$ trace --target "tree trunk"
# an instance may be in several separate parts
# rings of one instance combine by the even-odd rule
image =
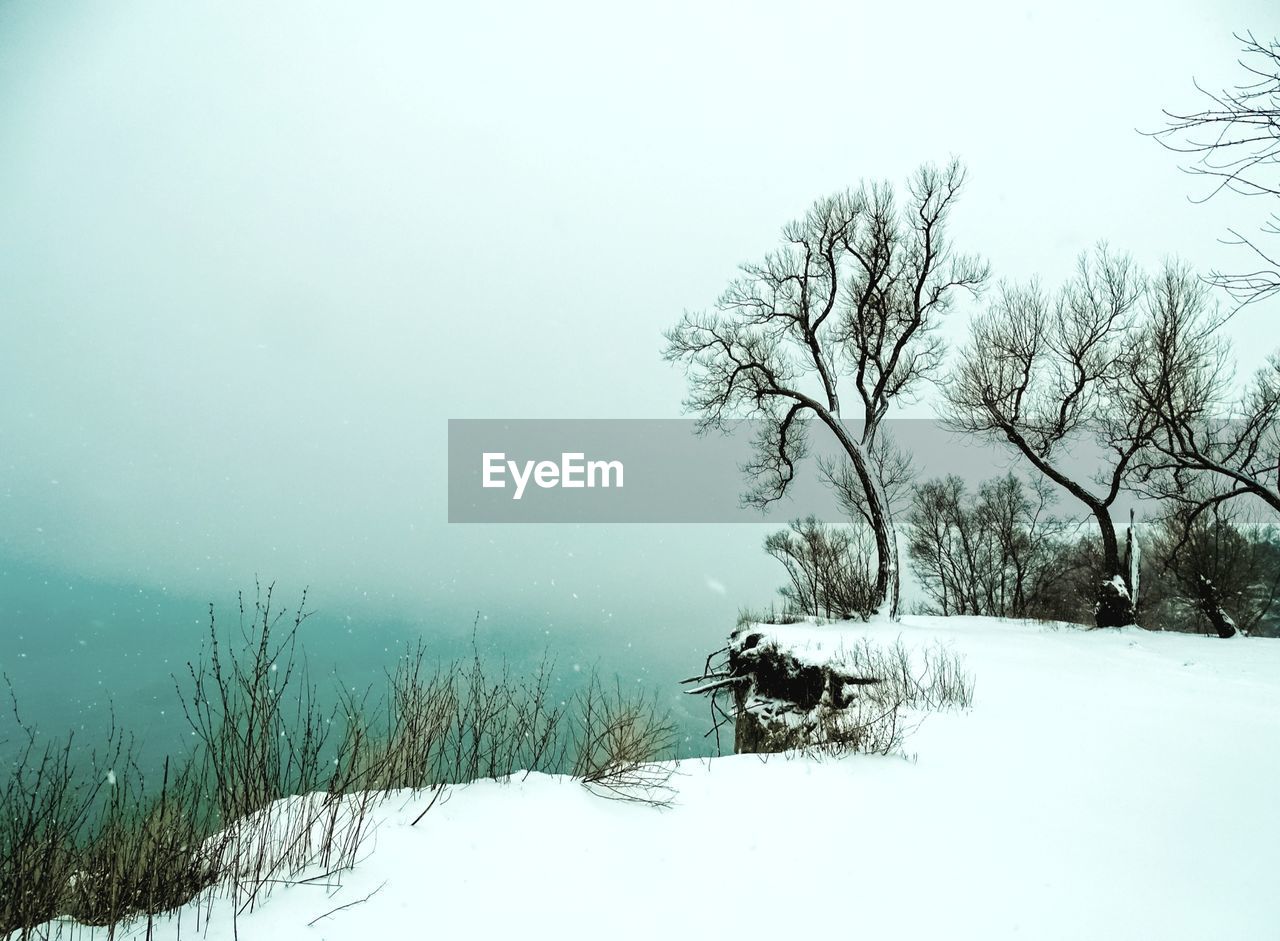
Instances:
[[[1231,638],[1239,635],[1239,629],[1231,617],[1222,606],[1216,587],[1212,580],[1202,574],[1198,576],[1195,585],[1198,605],[1220,638]]]
[[[877,562],[874,590],[878,603],[876,612],[888,615],[890,619],[897,620],[900,590],[896,536],[885,493],[876,472],[869,466],[863,447],[851,438],[838,416],[819,410],[819,415],[832,430],[848,455],[861,484],[867,504],[867,513],[876,542]]]
[[[867,510],[875,538],[877,554],[877,568],[874,588],[877,599],[879,613],[884,613],[896,620],[899,600],[899,581],[896,536],[884,492],[874,470],[866,466],[865,460],[859,448],[856,458],[851,456],[862,484],[867,501]]]
[[[1102,536],[1103,562],[1095,612],[1095,623],[1098,628],[1127,626],[1134,623],[1134,613],[1127,576],[1122,566],[1115,529],[1107,508],[1098,506],[1093,509]]]

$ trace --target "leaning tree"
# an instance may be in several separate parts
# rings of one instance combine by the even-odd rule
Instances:
[[[1230,229],[1231,242],[1250,248],[1257,264],[1249,271],[1213,274],[1212,281],[1228,290],[1237,301],[1245,303],[1280,294],[1280,251],[1275,246],[1280,234],[1280,116],[1280,39],[1258,40],[1251,32],[1236,37],[1243,45],[1243,54],[1238,64],[1243,74],[1238,85],[1215,93],[1196,83],[1203,100],[1200,109],[1165,111],[1167,125],[1152,135],[1173,151],[1190,156],[1186,171],[1206,177],[1210,184],[1202,199],[1206,199],[1225,190],[1258,199],[1266,208],[1258,237],[1246,235],[1239,229]]]
[[[761,419],[745,502],[762,508],[785,496],[805,452],[811,424],[833,437],[856,479],[876,546],[874,593],[879,611],[896,617],[899,588],[898,551],[890,504],[874,457],[889,408],[937,371],[944,351],[935,327],[961,292],[977,293],[988,276],[985,264],[976,257],[953,251],[947,225],[965,177],[961,166],[954,161],[944,167],[922,166],[910,179],[902,206],[888,184],[866,185],[817,201],[803,218],[784,227],[781,246],[758,263],[744,265],[710,312],[688,313],[667,334],[666,359],[686,365],[689,387],[686,408],[698,416],[703,428],[723,428],[728,420]],[[857,432],[844,422],[849,416],[862,420]],[[853,402],[852,415],[841,410]]]
[[[1098,627],[1133,623],[1132,589],[1111,512],[1138,455],[1151,438],[1152,417],[1135,405],[1128,383],[1136,353],[1135,330],[1147,292],[1145,280],[1129,258],[1100,246],[1093,255],[1081,255],[1075,274],[1054,294],[1036,284],[1004,286],[989,310],[971,324],[971,335],[947,387],[946,420],[955,429],[1007,442],[1035,469],[1080,502],[1096,523],[1103,554],[1095,614]],[[1083,446],[1091,440],[1099,466],[1095,475],[1080,467]]]

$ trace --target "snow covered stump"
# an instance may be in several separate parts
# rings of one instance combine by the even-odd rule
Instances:
[[[975,683],[963,665],[963,657],[948,645],[907,646],[900,637],[887,644],[875,641],[876,633],[900,630],[900,622],[874,618],[869,622],[820,623],[810,619],[786,625],[759,623],[742,625],[730,635],[728,645],[710,656],[702,674],[684,681],[696,685],[686,692],[710,696],[717,746],[720,728],[729,722],[735,726],[735,753],[762,753],[815,748],[825,753],[894,754],[925,713],[970,707]],[[719,696],[732,693],[733,710],[721,706]]]
[[[735,753],[775,752],[830,742],[833,724],[856,701],[860,688],[882,682],[879,678],[858,675],[834,661],[813,662],[799,655],[796,650],[780,645],[757,626],[747,626],[736,631],[729,637],[728,662],[735,703]]]

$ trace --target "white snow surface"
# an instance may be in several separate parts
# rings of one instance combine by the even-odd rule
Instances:
[[[905,617],[900,623],[766,628],[791,646],[832,651],[861,636],[916,647],[943,641],[962,653],[977,685],[971,712],[930,716],[906,744],[912,758],[859,756],[840,759],[741,756],[679,763],[674,806],[664,809],[601,799],[570,780],[539,775],[506,783],[486,781],[458,788],[411,828],[428,796],[398,791],[383,802],[366,856],[335,890],[315,885],[286,885],[237,921],[227,900],[213,902],[212,921],[197,930],[193,906],[182,914],[183,936],[215,939],[544,938],[765,938],[822,937],[1103,939],[1280,939],[1280,640],[1237,640],[1127,629],[1099,631],[979,618]],[[154,925],[153,938],[176,937],[176,921]],[[106,937],[106,929],[82,930],[76,937]]]

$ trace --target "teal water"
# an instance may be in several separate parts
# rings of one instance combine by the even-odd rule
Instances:
[[[36,726],[42,737],[57,738],[73,732],[79,750],[100,746],[114,723],[135,736],[140,765],[155,768],[166,755],[181,754],[190,736],[175,687],[190,688],[188,664],[198,659],[209,632],[209,605],[212,600],[220,629],[236,627],[240,615],[235,590],[220,586],[205,596],[87,577],[13,558],[0,558],[0,665],[25,726]],[[311,677],[323,693],[340,683],[351,689],[381,691],[382,680],[401,655],[422,641],[431,660],[450,661],[479,655],[488,667],[509,666],[515,675],[531,673],[547,656],[554,662],[553,689],[562,696],[571,695],[594,669],[603,679],[652,694],[676,723],[681,756],[708,755],[715,745],[703,736],[708,726],[705,702],[682,695],[677,680],[697,671],[710,643],[726,624],[696,633],[675,649],[646,641],[645,625],[611,623],[608,633],[590,630],[593,625],[494,605],[491,610],[442,606],[412,618],[378,613],[356,596],[331,595],[313,585],[305,609],[311,612],[298,635]],[[9,761],[23,742],[9,701],[0,714],[0,758]],[[273,605],[291,620],[302,587],[276,586]],[[243,588],[251,617],[254,585]]]

